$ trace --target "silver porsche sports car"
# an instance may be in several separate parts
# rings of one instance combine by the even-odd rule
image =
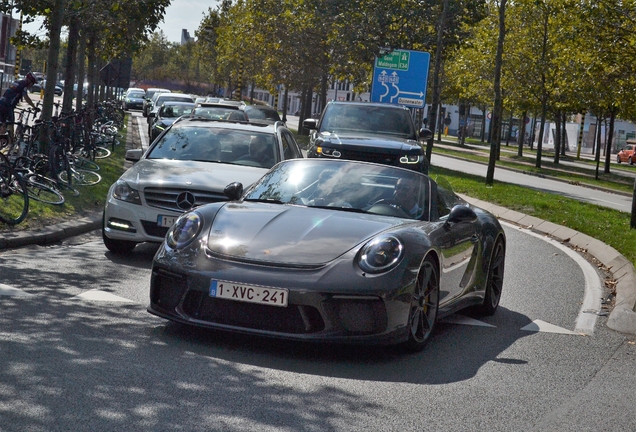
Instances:
[[[415,351],[423,348],[439,318],[468,307],[483,315],[493,314],[498,307],[503,285],[506,239],[502,227],[493,215],[469,204],[453,193],[446,181],[444,187],[422,173],[397,167],[357,161],[316,159],[298,159],[279,163],[244,193],[241,183],[228,184],[224,192],[231,201],[208,204],[182,214],[170,229],[153,262],[148,312],[177,322],[216,329],[300,340],[355,343],[398,344]]]

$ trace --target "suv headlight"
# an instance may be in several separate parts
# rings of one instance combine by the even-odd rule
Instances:
[[[166,244],[173,249],[182,249],[191,243],[199,234],[203,225],[203,220],[201,215],[196,212],[191,212],[182,215],[177,219],[166,235]]]
[[[400,163],[405,164],[416,164],[421,162],[423,157],[422,155],[407,155],[400,157]]]
[[[115,199],[135,204],[141,205],[140,197],[138,191],[132,188],[123,180],[118,180],[115,184],[113,191],[113,196]]]
[[[358,256],[358,265],[364,271],[370,273],[379,273],[388,271],[398,265],[404,254],[404,247],[401,241],[396,237],[388,235],[382,235],[373,239],[363,246]]]
[[[317,146],[316,150],[318,154],[320,154],[326,156],[339,158],[341,155],[340,151],[330,148],[321,146]]]

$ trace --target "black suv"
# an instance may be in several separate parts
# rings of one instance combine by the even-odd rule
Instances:
[[[327,104],[319,120],[313,119],[305,119],[302,126],[310,130],[310,145],[306,157],[318,157],[337,158],[366,161],[402,167],[428,174],[429,163],[425,155],[425,141],[431,136],[428,129],[416,129],[409,108],[400,106],[376,103],[354,102],[334,102]]]

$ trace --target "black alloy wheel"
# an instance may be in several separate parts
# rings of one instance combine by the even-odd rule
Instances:
[[[483,303],[475,308],[478,315],[487,316],[493,315],[497,310],[501,297],[503,285],[505,261],[505,248],[504,243],[501,239],[497,239],[493,249],[489,264],[485,290],[485,295]]]
[[[415,289],[412,298],[411,311],[409,323],[409,337],[404,346],[409,352],[418,352],[423,349],[430,337],[434,329],[437,318],[439,306],[440,286],[439,270],[433,258],[427,257],[424,262],[418,275]]]

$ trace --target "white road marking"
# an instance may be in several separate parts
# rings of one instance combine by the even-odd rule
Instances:
[[[578,264],[583,273],[585,281],[585,292],[583,301],[576,321],[574,334],[583,333],[590,335],[593,334],[597,319],[597,315],[584,312],[587,310],[601,310],[601,300],[603,296],[603,291],[599,275],[591,264],[583,257],[578,253],[569,247],[562,244],[558,241],[548,236],[538,234],[524,228],[501,221],[501,223],[514,228],[521,229],[526,233],[541,239],[551,244],[566,254]]]
[[[79,299],[88,301],[109,302],[121,302],[136,303],[133,301],[104,291],[98,290],[90,290],[76,296],[72,299]]]
[[[520,330],[524,331],[539,332],[554,333],[572,335],[580,335],[580,334],[552,324],[545,322],[541,320],[535,320],[526,326],[522,327]]]
[[[464,325],[477,326],[497,328],[490,324],[468,317],[461,315],[455,314],[444,318],[440,320],[441,323],[452,324]]]
[[[20,289],[15,288],[4,284],[0,284],[0,296],[24,297],[30,297],[34,295],[29,293],[28,293]]]

